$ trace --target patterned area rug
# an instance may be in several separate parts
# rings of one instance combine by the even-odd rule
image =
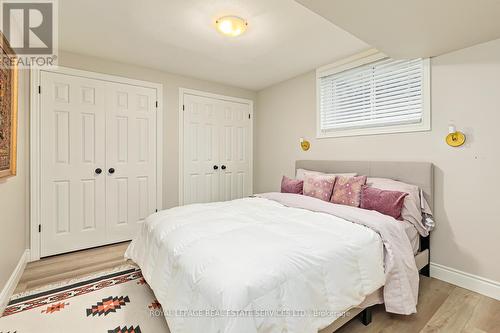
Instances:
[[[169,332],[164,316],[157,316],[161,310],[161,306],[155,298],[153,293],[143,278],[140,270],[134,268],[93,277],[47,290],[38,291],[28,294],[14,295],[0,319],[0,333],[49,333],[70,332],[136,333],[160,333]]]

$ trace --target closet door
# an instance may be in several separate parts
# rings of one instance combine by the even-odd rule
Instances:
[[[105,234],[105,101],[106,87],[101,81],[42,71],[41,80],[41,141],[39,147],[40,151],[41,187],[41,223],[43,229],[41,235],[41,257],[102,245],[106,242]]]
[[[184,146],[183,169],[183,181],[184,185],[183,194],[183,200],[184,204],[211,202],[219,200],[219,173],[220,169],[219,160],[219,136],[221,117],[221,107],[217,100],[204,97],[187,94],[184,97],[184,123],[183,138]]]
[[[187,204],[231,200],[249,195],[251,178],[250,172],[251,140],[250,126],[251,122],[249,118],[250,108],[248,104],[233,102],[222,99],[205,97],[192,94],[184,94],[183,161],[183,203]]]
[[[250,162],[249,158],[251,145],[250,144],[250,132],[249,105],[241,103],[225,101],[220,101],[221,109],[220,138],[219,137],[220,147],[220,163],[221,167],[220,174],[219,201],[225,201],[240,198],[250,195]]]
[[[139,229],[140,224],[144,222],[146,218],[156,210],[156,90],[154,89],[116,83],[107,83],[106,87],[108,95],[106,113],[106,217],[107,238],[108,242],[117,242],[131,239]]]

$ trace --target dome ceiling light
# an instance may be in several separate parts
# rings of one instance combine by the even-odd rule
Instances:
[[[216,20],[216,26],[218,31],[222,34],[227,36],[236,37],[244,33],[248,27],[248,23],[243,19],[239,17],[235,16],[225,16]]]

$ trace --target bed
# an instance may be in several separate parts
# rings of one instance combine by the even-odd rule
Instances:
[[[390,218],[372,211],[327,203],[310,197],[277,193],[269,193],[227,202],[199,204],[169,209],[150,216],[126,252],[126,256],[137,263],[162,306],[172,333],[203,332],[249,333],[274,332],[320,333],[332,332],[359,314],[364,324],[371,322],[371,306],[384,302],[388,312],[407,314],[415,313],[418,291],[418,271],[428,275],[429,256],[428,237],[417,240],[417,251],[404,225]],[[406,162],[296,161],[296,168],[332,173],[354,172],[372,177],[390,178],[419,186],[432,208],[433,182],[433,167],[430,163]]]

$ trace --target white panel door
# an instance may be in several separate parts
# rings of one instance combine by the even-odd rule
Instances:
[[[221,164],[220,176],[219,201],[225,201],[240,198],[250,195],[250,184],[251,178],[249,174],[250,170],[250,161],[249,157],[250,149],[250,132],[249,105],[235,102],[220,101],[222,119],[220,129],[221,133],[219,141],[220,143],[220,166]]]
[[[106,113],[106,197],[107,211],[106,226],[107,240],[112,243],[131,239],[139,229],[140,224],[144,222],[146,218],[156,210],[156,89],[116,83],[107,83],[108,95]]]
[[[186,94],[184,97],[184,124],[183,137],[184,145],[184,160],[183,158],[184,172],[183,177],[184,183],[183,200],[184,204],[211,202],[219,200],[219,133],[220,113],[218,101],[210,98]]]
[[[250,111],[249,104],[233,102],[221,99],[191,94],[184,94],[183,98],[184,108],[183,115],[184,119],[183,138],[183,203],[187,204],[230,200],[247,196],[251,194],[250,156],[251,152]]]
[[[101,81],[54,73],[42,72],[41,111],[41,140],[40,144],[41,158],[41,220],[43,229],[41,235],[41,257],[101,245],[105,243],[105,130],[105,86]]]

